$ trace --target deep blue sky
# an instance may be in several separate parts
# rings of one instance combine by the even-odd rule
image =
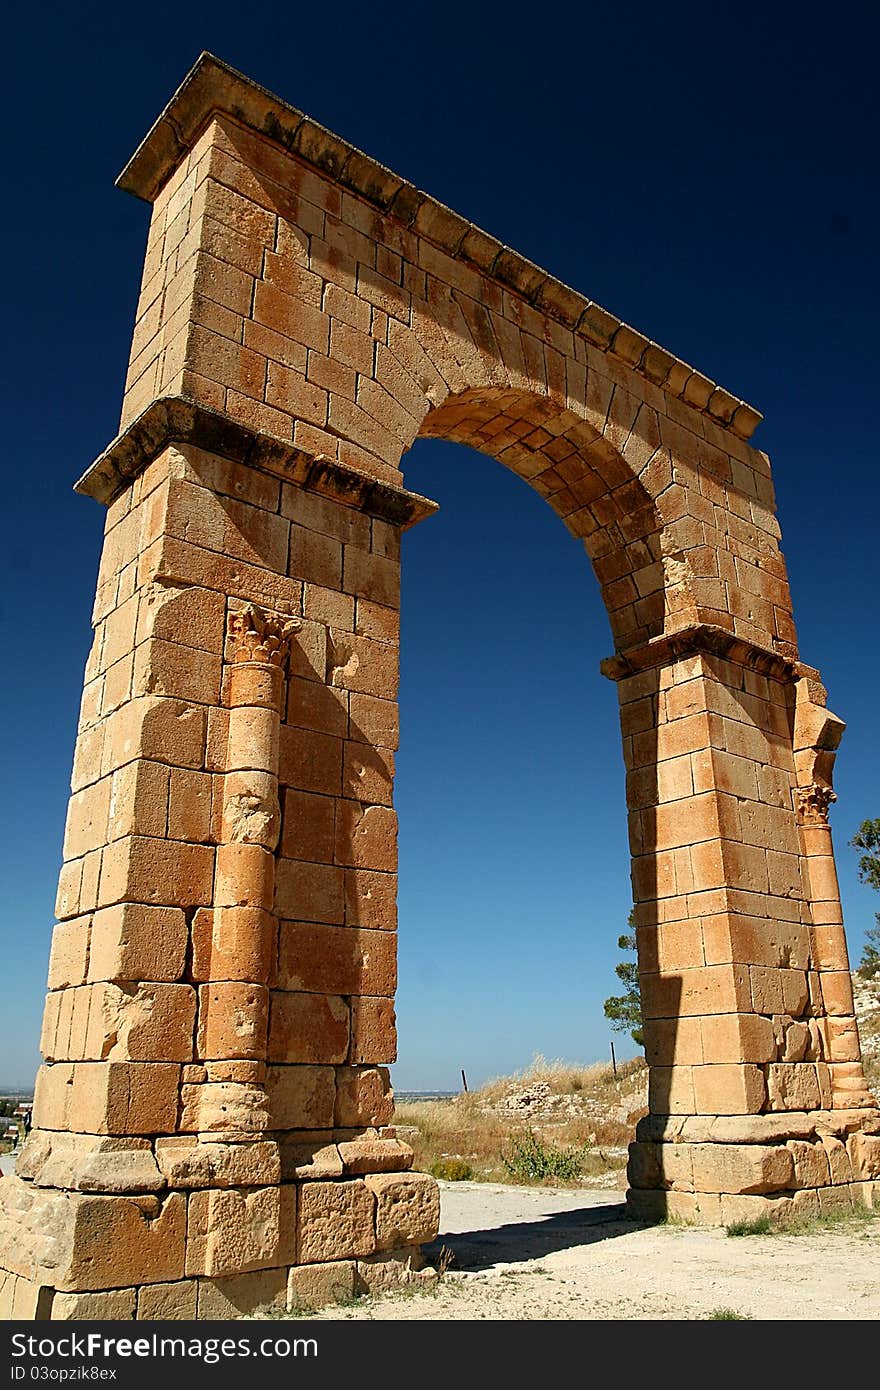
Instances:
[[[99,506],[72,494],[69,485],[115,433],[149,210],[113,188],[113,179],[201,49],[211,49],[764,410],[756,442],[772,455],[804,658],[823,667],[833,708],[850,722],[836,776],[840,800],[832,815],[853,953],[880,902],[858,884],[847,840],[863,817],[880,814],[877,731],[877,458],[877,6],[546,3],[521,16],[510,4],[273,6],[152,2],[148,7],[90,4],[15,6],[6,16],[3,263],[5,270],[3,588],[5,792],[1,803],[5,924],[0,1084],[30,1081],[34,1066],[69,769],[101,530]],[[462,1064],[472,1080],[525,1065],[534,1051],[586,1061],[608,1053],[603,1009],[629,904],[623,784],[614,692],[596,668],[612,645],[595,583],[584,555],[540,498],[495,463],[462,448],[423,442],[408,456],[407,482],[441,501],[443,513],[406,538],[404,584],[403,731],[397,802],[402,817],[399,1088],[454,1087]]]

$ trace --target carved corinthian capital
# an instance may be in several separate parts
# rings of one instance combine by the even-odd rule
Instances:
[[[838,799],[830,784],[818,781],[814,781],[807,786],[798,788],[796,793],[798,817],[801,824],[827,824],[829,805]]]
[[[301,628],[301,619],[288,615],[265,611],[252,603],[242,610],[230,613],[228,619],[228,633],[231,640],[231,662],[235,664],[254,662],[273,665],[283,669],[287,663],[292,635]]]

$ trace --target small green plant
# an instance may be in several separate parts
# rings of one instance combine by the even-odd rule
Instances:
[[[880,819],[865,819],[849,843],[854,847],[864,852],[859,856],[858,870],[859,880],[880,891]],[[876,913],[876,925],[866,930],[862,955],[857,972],[863,979],[870,980],[880,978],[880,913]]]
[[[730,1237],[738,1237],[773,1234],[774,1230],[773,1224],[768,1216],[763,1216],[750,1220],[738,1220],[726,1226],[726,1234]]]
[[[621,1032],[629,1032],[638,1047],[644,1047],[644,1036],[639,971],[637,959],[621,961],[615,968],[615,973],[625,988],[621,996],[611,996],[604,1001],[604,1016],[609,1019],[613,1030]],[[637,947],[635,932],[635,909],[631,909],[627,923],[634,931],[618,937],[618,946],[621,951],[635,954]]]
[[[749,1315],[740,1313],[730,1308],[718,1308],[711,1311],[707,1316],[707,1320],[751,1320]]]
[[[782,1222],[779,1227],[780,1234],[795,1235],[807,1235],[844,1228],[866,1227],[877,1220],[877,1212],[860,1206],[853,1207],[843,1206],[811,1216],[803,1215],[790,1218]]]
[[[563,1150],[553,1143],[540,1139],[533,1130],[528,1129],[520,1136],[513,1136],[508,1151],[502,1151],[500,1155],[502,1163],[510,1176],[519,1182],[536,1181],[552,1178],[564,1181],[569,1181],[581,1175],[589,1148],[587,1144],[570,1151]]]
[[[450,1157],[439,1159],[432,1164],[430,1171],[433,1176],[438,1179],[452,1182],[465,1181],[473,1178],[473,1170],[467,1162],[459,1158]]]

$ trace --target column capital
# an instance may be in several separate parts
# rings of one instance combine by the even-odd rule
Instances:
[[[255,663],[268,664],[284,669],[289,657],[290,641],[294,633],[301,629],[302,623],[298,617],[267,611],[254,604],[249,604],[244,609],[230,612],[227,621],[228,636],[231,640],[230,664]]]
[[[837,795],[828,783],[820,781],[813,781],[809,785],[796,788],[796,796],[798,820],[801,825],[828,825],[829,805],[838,800]]]

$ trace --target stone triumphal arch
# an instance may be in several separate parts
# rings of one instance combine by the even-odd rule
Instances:
[[[880,1115],[864,1084],[827,811],[841,723],[829,710],[818,673],[799,659],[767,456],[747,442],[761,416],[706,377],[253,83],[203,55],[124,170],[118,183],[153,206],[119,435],[76,486],[108,507],[53,936],[33,1130],[13,1176],[0,1184],[0,1301],[6,1317],[209,1317],[408,1278],[438,1223],[437,1187],[394,1134],[387,1066],[394,1058],[397,681],[400,533],[435,508],[404,486],[400,459],[419,436],[461,441],[500,459],[541,494],[585,547],[602,589],[616,652],[602,666],[619,690],[651,1105],[630,1153],[629,1200],[635,1214],[710,1221],[871,1201],[880,1175]]]

